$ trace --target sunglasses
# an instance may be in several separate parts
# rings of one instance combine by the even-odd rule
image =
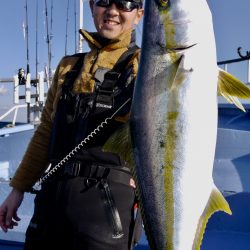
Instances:
[[[96,6],[108,8],[109,7],[114,3],[118,9],[123,11],[130,12],[135,9],[141,8],[142,7],[142,3],[129,1],[123,0],[94,0],[94,2]]]

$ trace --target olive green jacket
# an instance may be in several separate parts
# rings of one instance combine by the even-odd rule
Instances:
[[[61,86],[64,82],[65,74],[72,69],[78,58],[73,56],[67,56],[62,59],[58,65],[54,75],[52,84],[49,90],[44,108],[41,117],[41,121],[34,134],[30,142],[22,160],[14,176],[11,181],[10,185],[15,188],[21,191],[28,191],[36,183],[47,168],[49,164],[48,161],[48,149],[53,119],[57,106],[58,101],[61,94]],[[87,53],[85,57],[83,66],[73,85],[73,91],[77,93],[88,92],[92,92],[94,89],[94,76],[96,69],[100,67],[112,69],[114,65],[119,58],[128,48],[130,44],[133,32],[130,30],[123,34],[119,37],[106,45],[102,46],[100,42],[100,38],[97,33],[91,33],[81,30],[81,34],[88,43],[91,51]],[[135,78],[138,68],[139,50],[131,60],[130,65],[133,64],[133,73]]]

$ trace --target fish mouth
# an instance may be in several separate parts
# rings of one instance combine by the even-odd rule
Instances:
[[[159,51],[158,54],[174,53],[179,53],[184,52],[184,51],[189,49],[195,46],[196,44],[197,46],[197,43],[191,44],[193,45],[181,46],[168,48],[167,49],[165,45],[159,42],[160,43],[157,43],[159,47]]]
[[[184,46],[175,47],[171,48],[167,48],[167,51],[172,52],[181,52],[188,49],[193,47],[193,46],[197,45],[197,43],[193,43],[195,44]]]

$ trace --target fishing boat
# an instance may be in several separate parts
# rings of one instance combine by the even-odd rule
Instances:
[[[214,214],[209,221],[206,230],[201,250],[227,250],[250,249],[250,181],[250,171],[249,167],[250,157],[250,102],[246,101],[242,101],[244,107],[247,112],[243,112],[233,105],[228,103],[220,97],[218,97],[218,133],[213,175],[214,181],[217,186],[225,197],[231,207],[233,215],[229,216],[219,212]],[[16,105],[8,112],[8,116],[13,111],[13,119],[6,121],[0,121],[0,203],[10,190],[9,184],[9,180],[15,171],[36,128],[39,122],[35,122],[36,118],[28,122],[20,122],[16,123],[16,111],[29,105]],[[17,227],[6,234],[0,230],[0,249],[22,249],[25,231],[27,227],[33,211],[34,194],[26,194],[24,201],[19,210],[19,214],[22,220]],[[140,244],[134,249],[141,250],[149,249],[145,234],[143,233]],[[218,62],[219,65],[237,61],[240,59]],[[249,61],[249,57],[243,60]],[[34,107],[34,103],[28,107]]]
[[[211,218],[208,223],[201,248],[201,250],[246,250],[250,249],[250,172],[249,164],[250,160],[250,102],[242,101],[244,107],[247,112],[243,112],[233,105],[228,103],[220,97],[218,97],[218,132],[213,174],[214,181],[230,205],[233,214],[232,216],[226,215],[221,212],[215,213]],[[20,75],[7,80],[13,83],[16,98],[12,107],[0,116],[0,204],[10,191],[9,182],[15,171],[39,122],[40,115],[43,107],[46,96],[46,89],[48,89],[50,80],[53,75],[38,75],[36,72],[34,80],[30,75],[26,75],[26,80],[23,86],[20,85]],[[25,232],[33,211],[33,206],[34,194],[27,193],[21,206],[18,211],[21,221],[18,226],[6,233],[0,230],[0,250],[8,249],[19,250],[23,249],[23,244],[25,237]],[[225,69],[228,64],[246,61],[249,67],[250,57],[239,54],[239,58],[222,62],[218,62],[218,66],[224,65]],[[134,248],[137,250],[149,250],[146,235],[143,232],[140,243]],[[47,38],[48,48],[48,58],[51,58],[50,34]],[[22,112],[27,119],[19,121],[17,112]],[[24,88],[24,95],[19,94],[17,85]],[[26,102],[21,104],[17,101],[21,97]],[[30,90],[33,86],[35,90],[34,94]],[[247,85],[250,81],[248,75]],[[49,68],[48,72],[53,71]],[[65,42],[65,51],[67,46]]]

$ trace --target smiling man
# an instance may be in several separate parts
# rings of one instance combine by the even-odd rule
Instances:
[[[99,34],[103,37],[110,39],[116,38],[126,31],[136,26],[139,22],[143,13],[141,8],[143,4],[139,0],[131,1],[123,1],[115,0],[117,1],[101,0],[94,0],[89,2],[90,4],[93,16],[96,29]]]
[[[136,199],[134,190],[135,186],[129,167],[118,155],[101,151],[102,147],[111,135],[128,119],[138,65],[139,50],[135,43],[135,27],[143,17],[142,0],[95,0],[89,2],[97,32],[92,33],[82,30],[80,32],[89,45],[90,51],[84,54],[76,54],[62,58],[56,70],[43,112],[41,121],[15,174],[11,181],[12,190],[0,207],[0,227],[6,232],[18,224],[18,208],[22,202],[25,192],[31,191],[33,186],[38,180],[42,180],[41,190],[36,193],[34,213],[26,233],[25,250],[63,249],[72,250],[125,250],[132,249],[138,238],[134,237],[139,233],[134,229],[139,220],[134,220],[134,207]],[[62,165],[61,160],[71,151],[81,143],[78,150],[65,159]]]

